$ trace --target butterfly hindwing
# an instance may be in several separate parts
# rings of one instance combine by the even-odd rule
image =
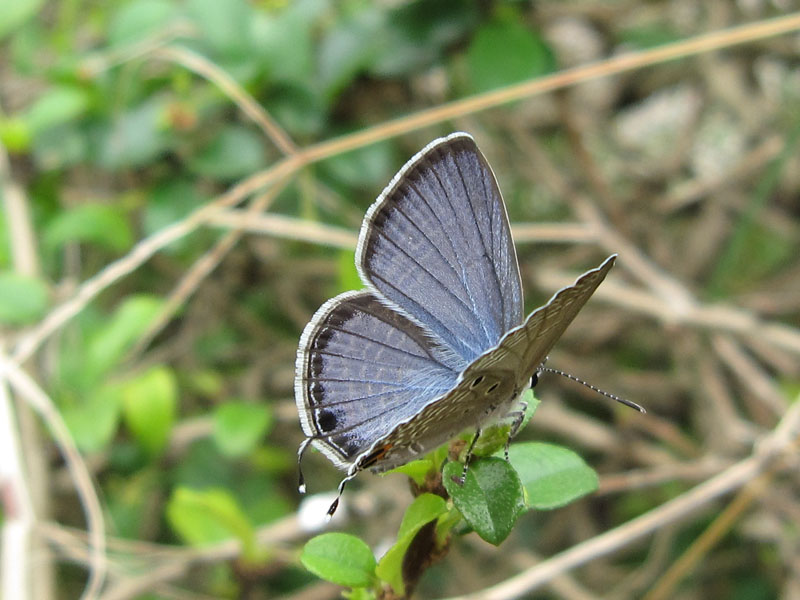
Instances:
[[[295,387],[296,399],[304,432],[337,466],[344,468],[372,446],[375,441],[389,434],[397,423],[412,418],[426,403],[450,390],[455,384],[460,369],[453,356],[432,343],[424,330],[400,313],[389,308],[368,291],[344,293],[324,304],[308,324],[302,336],[297,358]]]

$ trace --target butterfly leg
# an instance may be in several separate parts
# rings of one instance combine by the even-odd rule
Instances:
[[[523,401],[520,401],[519,408],[508,415],[514,418],[513,419],[507,440],[506,440],[504,448],[504,456],[506,461],[509,461],[509,448],[511,439],[516,436],[521,426],[525,416],[527,408],[527,402]]]
[[[470,462],[473,456],[472,452],[475,445],[481,434],[481,430],[482,429],[478,428],[468,448],[465,458],[464,467],[463,465],[462,473],[460,477],[453,477],[453,480],[460,485],[463,485],[465,481]]]
[[[348,470],[346,477],[340,482],[338,489],[338,494],[336,498],[330,506],[326,514],[328,519],[332,518],[333,515],[337,509],[345,487],[348,482],[356,477],[360,470],[359,465],[355,464]]]
[[[300,445],[298,449],[297,461],[298,469],[298,492],[304,495],[306,491],[306,487],[303,474],[302,473],[301,464],[302,456],[312,440],[311,438],[306,438]]]

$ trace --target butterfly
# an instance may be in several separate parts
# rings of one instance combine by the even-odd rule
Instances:
[[[346,473],[328,515],[334,514],[345,484],[365,468],[379,473],[418,458],[467,430],[477,430],[473,445],[485,425],[504,419],[513,419],[512,436],[522,421],[521,395],[534,383],[548,353],[611,269],[617,255],[609,256],[600,266],[587,272],[525,318],[521,278],[505,205],[492,170],[469,133],[455,133],[431,142],[404,165],[364,215],[354,261],[365,289],[346,292],[327,301],[318,309],[302,333],[296,359],[295,396],[303,432],[307,436],[298,449],[298,464],[310,443]],[[300,492],[306,491],[301,472]]]

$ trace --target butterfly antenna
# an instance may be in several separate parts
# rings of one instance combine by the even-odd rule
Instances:
[[[646,413],[645,408],[636,403],[605,391],[598,388],[579,378],[558,369],[547,367],[542,367],[539,371],[553,373],[564,377],[580,384],[588,388],[601,395],[616,401],[624,405],[634,409],[642,413]]]

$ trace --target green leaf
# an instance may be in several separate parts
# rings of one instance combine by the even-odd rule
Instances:
[[[87,370],[92,377],[99,377],[103,375],[116,365],[144,332],[159,312],[163,303],[160,299],[145,295],[135,295],[126,299],[109,320],[108,324],[88,340],[85,361]]]
[[[97,452],[105,449],[112,439],[118,428],[122,405],[122,391],[119,384],[113,383],[90,388],[73,403],[61,407],[63,417],[79,449],[85,452]]]
[[[490,22],[479,29],[467,51],[467,63],[474,91],[480,92],[502,87],[551,72],[556,68],[552,52],[543,39],[516,20]]]
[[[384,143],[371,144],[367,147],[337,155],[321,162],[320,167],[325,171],[327,175],[332,177],[342,184],[354,187],[368,187],[382,185],[386,179],[386,174],[393,170],[394,154],[391,144]]]
[[[339,23],[320,41],[319,62],[318,71],[320,83],[325,92],[326,98],[330,101],[349,85],[358,73],[364,69],[375,53],[376,39],[380,32],[384,30],[384,13],[376,8],[366,8]]]
[[[484,429],[473,448],[473,454],[478,457],[491,456],[504,447],[509,438],[511,425],[504,422],[505,423],[490,426]],[[469,445],[474,437],[474,432],[462,434],[462,439],[467,442],[459,458],[463,459]]]
[[[504,448],[509,438],[511,428],[512,424],[506,421],[500,424],[491,426],[484,429],[481,435],[473,448],[473,454],[477,456],[489,456],[494,454],[500,449]],[[540,402],[534,397],[532,389],[528,389],[522,396],[521,401],[526,403],[525,414],[519,428],[518,432],[525,428],[532,417]],[[471,441],[473,434],[470,433],[466,439],[467,441]]]
[[[254,527],[242,510],[235,498],[225,489],[194,490],[186,487],[180,487],[175,490],[166,507],[166,515],[172,529],[192,546],[208,545],[234,537],[241,542],[243,559],[254,562],[263,557],[264,551],[258,547]]]
[[[519,475],[527,494],[527,502],[529,506],[541,510],[557,508],[596,490],[598,486],[598,475],[587,465],[579,455],[564,447],[539,442],[525,442],[512,445],[509,451],[509,460]]]
[[[409,477],[418,485],[422,486],[427,478],[428,474],[435,470],[435,463],[430,459],[426,458],[411,461],[388,471],[384,474],[395,473],[403,474]]]
[[[215,412],[213,420],[213,438],[217,446],[223,454],[233,457],[242,456],[251,452],[257,447],[259,441],[269,428],[272,422],[272,415],[267,406],[241,402],[229,402],[218,407]]]
[[[72,86],[56,86],[46,90],[26,112],[23,118],[31,133],[35,135],[42,131],[75,119],[85,113],[89,104],[89,96],[85,90]]]
[[[233,179],[248,175],[266,166],[266,158],[261,137],[251,130],[237,126],[228,126],[219,133],[210,144],[203,149],[190,162],[191,168],[200,175],[224,180]]]
[[[252,17],[252,10],[249,4],[243,0],[188,0],[185,4],[187,13],[194,23],[198,30],[198,38],[210,45],[216,53],[225,58],[232,58],[244,55],[249,49],[249,38],[247,34],[249,23]]]
[[[173,177],[166,180],[159,180],[155,186],[147,192],[148,200],[143,208],[141,223],[143,234],[151,235],[172,224],[186,217],[193,211],[208,202],[209,198],[201,193],[201,185],[187,180]],[[194,247],[205,244],[201,235],[183,237],[172,242],[161,250],[162,253],[180,255]]]
[[[41,171],[49,171],[62,169],[76,165],[86,160],[90,153],[89,141],[80,123],[75,121],[65,123],[41,130],[32,138],[32,150],[36,165]]]
[[[473,0],[418,0],[413,2],[399,4],[397,8],[386,15],[383,22],[379,23],[375,42],[376,50],[369,72],[383,78],[392,78],[418,73],[441,59],[446,50],[462,39],[474,29],[480,18],[478,3]]]
[[[370,547],[359,538],[348,534],[333,532],[317,536],[308,541],[304,547],[300,559],[303,565],[311,572],[321,578],[343,586],[354,587],[366,587],[372,584],[375,576],[376,561]]]
[[[113,17],[108,27],[108,38],[110,46],[131,44],[152,36],[167,27],[175,15],[176,11],[173,3],[162,0],[137,0],[133,2],[125,2]]]
[[[521,400],[526,403],[525,415],[519,429],[520,432],[525,429],[533,416],[541,401],[535,396],[532,388],[530,388],[525,392],[523,394]]]
[[[286,4],[284,9],[273,14],[255,13],[251,28],[251,35],[256,46],[255,53],[267,70],[271,82],[303,85],[313,80],[315,73],[315,55],[314,28],[317,21],[323,13],[329,9],[327,2],[320,0],[295,0]]]
[[[270,97],[270,111],[278,122],[288,131],[296,136],[305,138],[320,134],[324,130],[326,110],[322,97],[310,85],[294,84],[286,84],[275,88]]]
[[[423,526],[446,512],[447,508],[446,502],[442,497],[428,492],[417,497],[406,510],[398,532],[398,540],[411,534],[415,533]]]
[[[447,464],[443,471],[443,482],[455,505],[469,524],[481,538],[495,545],[499,545],[509,534],[518,516],[524,508],[524,498],[522,485],[519,477],[512,467],[503,459],[491,457],[478,460],[471,464],[464,483],[461,484],[454,480],[461,477],[463,466],[459,463],[452,462]]]
[[[145,233],[150,235],[184,218],[210,199],[199,191],[200,186],[186,179],[179,179],[171,178],[166,181],[161,180],[148,192],[148,202],[143,209],[142,226]],[[174,243],[166,248],[174,247]]]
[[[38,11],[44,0],[0,0],[0,27],[0,40],[22,25]]]
[[[355,588],[342,594],[345,599],[350,600],[376,600],[375,591],[371,589],[367,588]]]
[[[152,514],[152,498],[156,495],[160,496],[162,492],[162,471],[157,468],[144,468],[137,471],[123,471],[112,457],[103,480],[104,506],[110,525],[117,536],[130,539],[142,539],[150,528],[149,519]],[[117,453],[121,447],[117,446]]]
[[[176,138],[166,126],[167,121],[168,101],[166,97],[155,96],[134,107],[116,115],[110,125],[105,128],[97,153],[96,160],[100,165],[109,169],[124,169],[146,165],[152,162],[168,149]]]
[[[47,226],[44,231],[43,244],[47,252],[52,252],[68,243],[81,242],[87,242],[96,244],[118,252],[124,251],[132,245],[134,237],[129,224],[119,208],[110,204],[85,203],[59,213]]]
[[[398,595],[403,596],[405,592],[405,588],[402,570],[404,558],[409,547],[421,528],[448,511],[445,499],[433,494],[426,493],[417,497],[407,509],[398,532],[397,541],[386,553],[381,559],[376,568],[376,574],[380,579],[389,583]]]
[[[34,322],[42,316],[47,309],[49,302],[48,288],[42,280],[12,272],[0,272],[0,323],[11,325],[22,325]]]
[[[177,386],[173,372],[165,367],[154,367],[134,378],[125,382],[122,389],[124,406],[124,418],[127,426],[137,440],[151,456],[157,455],[164,449],[174,422],[177,405]]]
[[[30,148],[32,134],[26,122],[20,117],[14,117],[4,118],[0,117],[0,143],[6,146],[7,150],[12,153],[24,153]]]

